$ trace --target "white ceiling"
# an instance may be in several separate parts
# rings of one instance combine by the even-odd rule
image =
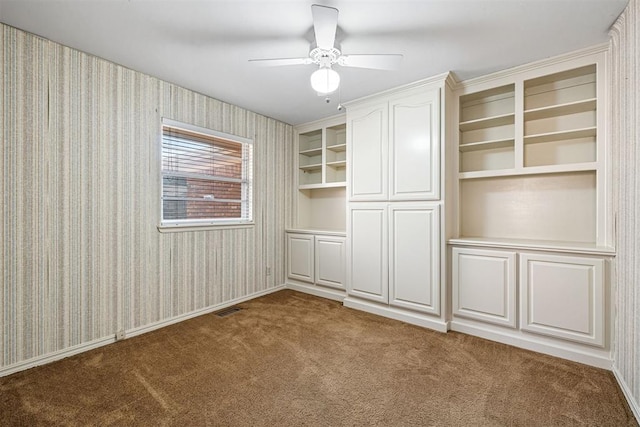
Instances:
[[[313,39],[311,4],[316,3],[339,8],[337,43],[344,54],[367,53],[399,53],[405,56],[398,72],[336,67],[342,79],[339,97],[343,102],[451,70],[459,81],[607,41],[607,30],[627,4],[627,0],[433,0],[393,1],[353,0],[279,1],[257,0],[162,1],[140,0],[39,0],[0,0],[0,21],[7,24],[213,97],[292,124],[302,123],[337,114],[338,94],[333,94],[329,104],[310,89],[309,78],[314,65],[265,68],[248,63],[248,59],[306,57]]]

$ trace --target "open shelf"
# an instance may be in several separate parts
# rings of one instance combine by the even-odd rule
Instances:
[[[553,117],[557,116],[566,115],[589,111],[596,111],[597,102],[596,98],[588,98],[590,99],[581,100],[573,102],[527,110],[524,113],[524,120],[535,120]]]
[[[552,132],[534,135],[528,135],[524,137],[524,143],[529,144],[542,143],[560,140],[576,139],[588,137],[595,137],[597,134],[597,127],[588,127],[590,128],[577,129],[562,131]]]
[[[474,151],[490,149],[497,148],[501,148],[512,147],[516,141],[513,139],[496,139],[498,140],[493,140],[476,142],[463,144],[459,144],[459,151],[462,152]]]
[[[342,143],[344,144],[338,144],[330,146],[326,146],[327,150],[335,152],[342,152],[346,151],[346,143]]]
[[[514,124],[515,116],[514,114],[506,114],[502,115],[477,119],[463,122],[460,123],[460,131],[467,131],[490,128],[493,127],[502,126],[510,124]]]
[[[314,149],[310,149],[304,150],[299,152],[299,154],[310,157],[314,156],[318,156],[321,155],[322,151],[322,149],[320,148],[312,148]]]

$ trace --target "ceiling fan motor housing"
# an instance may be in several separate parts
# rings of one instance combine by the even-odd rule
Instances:
[[[317,47],[312,50],[309,54],[309,56],[313,62],[313,63],[318,65],[322,68],[330,67],[334,64],[338,63],[342,52],[336,48],[324,49]]]

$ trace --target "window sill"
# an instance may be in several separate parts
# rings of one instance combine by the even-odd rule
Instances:
[[[221,224],[162,224],[157,226],[158,232],[163,233],[185,232],[202,231],[222,230],[231,229],[242,229],[251,228],[256,224],[253,222],[249,222],[245,223]]]

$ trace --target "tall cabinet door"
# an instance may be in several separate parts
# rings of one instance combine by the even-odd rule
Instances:
[[[389,256],[390,300],[391,305],[437,315],[440,314],[440,224],[439,205],[435,204],[415,203],[392,203],[389,208],[390,224],[390,252]]]
[[[390,138],[389,142],[390,200],[439,200],[440,193],[440,89],[433,89],[389,101]]]
[[[387,102],[349,111],[347,129],[347,150],[349,177],[348,183],[349,199],[353,201],[377,201],[388,200],[388,105]]]
[[[388,303],[388,244],[387,203],[351,203],[349,207],[348,230],[347,234],[349,238],[347,258],[348,272],[348,294],[379,302]]]

